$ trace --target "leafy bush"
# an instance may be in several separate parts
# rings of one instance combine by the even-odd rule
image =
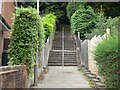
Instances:
[[[107,28],[106,21],[106,16],[105,18],[104,13],[100,12],[101,13],[96,13],[97,20],[97,24],[96,22],[95,28],[93,28],[92,32],[87,34],[86,33],[86,38],[90,39],[96,35],[96,36],[105,34]]]
[[[67,2],[41,2],[44,4],[40,6],[41,8],[42,10],[43,8],[44,13],[47,14],[52,13],[56,16],[58,24],[59,23],[64,24],[68,24],[69,22],[69,20],[67,20],[66,11],[66,9],[65,9],[67,5]]]
[[[96,48],[94,53],[96,62],[97,62],[99,74],[103,76],[105,80],[105,83],[107,87],[113,87],[111,88],[116,87],[120,87],[119,76],[120,69],[119,64],[120,64],[120,60],[119,56],[120,58],[120,52],[119,54],[120,47],[118,45],[118,35],[112,35],[114,36],[109,36],[109,38],[105,40],[104,40],[100,43],[98,44]]]
[[[35,63],[36,46],[39,44],[39,52],[40,50],[41,49],[44,42],[44,32],[43,28],[42,21],[39,15],[38,15],[36,10],[30,7],[29,8],[25,8],[21,7],[23,8],[17,8],[14,16],[12,27],[12,31],[10,39],[11,43],[10,41],[9,52],[9,65],[16,65],[23,64],[27,65],[28,73],[30,73]]]
[[[81,2],[69,2],[66,8],[67,13],[67,17],[68,17],[70,21],[72,15],[76,12],[75,11],[79,9],[80,4],[84,4]]]
[[[110,16],[107,20],[106,25],[109,29],[110,28],[112,34],[117,34],[118,32],[118,27],[119,17],[111,18]]]
[[[95,16],[97,16],[97,21],[96,26],[92,31],[91,33],[87,34],[86,35],[87,38],[90,39],[96,35],[96,36],[100,35],[104,35],[106,31],[107,27],[108,28],[111,30],[111,34],[117,34],[118,32],[118,22],[119,18],[118,17],[112,18],[111,17],[108,19],[106,19],[106,18],[102,12],[101,12]]]
[[[71,27],[74,33],[79,32],[80,32],[80,36],[81,40],[84,40],[85,38],[85,34],[87,33],[91,33],[92,29],[95,28],[96,22],[96,18],[95,14],[93,10],[90,6],[80,5],[78,10],[72,15],[71,20]]]
[[[56,19],[55,15],[50,13],[50,14],[45,15],[42,19],[43,24],[45,32],[45,37],[47,41],[47,38],[51,35],[55,28],[56,23]]]

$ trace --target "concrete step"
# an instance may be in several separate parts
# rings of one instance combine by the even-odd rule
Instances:
[[[62,60],[62,57],[49,57],[49,62],[50,60],[54,61],[55,59],[55,61],[58,60]],[[64,58],[65,61],[76,61],[76,58]]]
[[[58,63],[54,64],[55,63],[48,63],[48,66],[62,66],[62,63]],[[64,66],[77,66],[77,64],[75,63],[64,63]]]
[[[49,60],[62,60],[62,57],[49,57]],[[76,58],[64,58],[64,60],[70,61],[71,59],[71,61],[75,60],[76,62]]]
[[[47,63],[53,63],[60,62],[61,64],[62,60],[55,60],[53,61],[51,60]],[[66,64],[66,62],[69,63],[73,63],[71,62],[76,63],[78,62],[74,60],[75,61],[64,61]]]
[[[51,60],[62,59],[62,57],[60,56],[50,56],[49,59]],[[72,56],[68,57],[64,57],[64,60],[76,60],[76,57],[70,57]]]

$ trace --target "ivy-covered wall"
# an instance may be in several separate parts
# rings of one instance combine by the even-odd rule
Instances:
[[[21,8],[17,8],[16,11],[14,15],[12,27],[12,31],[10,39],[9,52],[9,65],[14,65],[23,64],[27,65],[28,73],[30,73],[35,63],[35,57],[37,44],[40,52],[44,42],[44,31],[42,22],[41,18],[37,13],[36,9],[30,7],[26,8],[21,7],[23,8]]]

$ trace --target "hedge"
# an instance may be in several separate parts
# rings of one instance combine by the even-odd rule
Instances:
[[[118,37],[120,37],[120,36],[116,35],[111,35],[113,36],[109,36],[109,38],[105,40],[104,40],[100,43],[98,44],[96,48],[94,53],[96,62],[97,62],[98,67],[98,71],[101,76],[104,77],[106,86],[109,88],[115,88],[113,87],[117,88],[120,87],[119,77],[120,73],[120,69],[119,64],[120,64],[120,60],[119,56],[120,58],[120,52],[119,54],[120,47],[118,45]]]
[[[45,40],[47,40],[47,39],[53,32],[55,28],[56,22],[56,16],[54,14],[50,13],[48,14],[43,17],[42,16],[42,20],[45,32]]]
[[[95,29],[96,21],[96,16],[93,10],[90,6],[80,5],[78,10],[72,15],[71,20],[71,27],[74,33],[79,32],[80,32],[80,36],[81,40],[87,39],[86,38],[85,34],[87,33],[91,33],[93,29],[94,27]]]
[[[44,31],[41,18],[37,13],[36,9],[30,7],[26,8],[20,7],[22,8],[17,8],[14,15],[12,27],[12,31],[10,39],[9,52],[9,65],[16,65],[23,64],[27,65],[28,73],[31,73],[31,69],[32,69],[35,63],[35,57],[37,44],[38,46],[39,44],[38,48],[39,46],[39,51],[40,51],[43,45],[44,41]]]

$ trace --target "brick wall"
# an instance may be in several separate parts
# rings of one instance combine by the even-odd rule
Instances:
[[[14,0],[10,0],[10,2],[6,2],[2,0],[2,13],[1,13],[3,17],[10,26],[12,25],[12,20],[13,14],[15,10],[15,5]]]
[[[27,88],[28,86],[28,77],[26,67],[25,65],[17,65],[15,66],[4,66],[0,67],[0,88]]]
[[[2,5],[1,14],[2,16],[9,25],[11,28],[12,25],[12,21],[14,20],[12,20],[14,12],[15,12],[15,4],[14,0],[9,0],[11,1],[7,0],[9,1],[2,0]],[[2,57],[3,47],[6,46],[8,46],[8,42],[6,45],[4,45],[4,39],[9,39],[10,38],[10,34],[11,30],[7,31],[3,31],[3,33],[2,35],[0,30],[0,64],[1,66],[1,61]],[[2,26],[0,26],[1,31],[2,30]]]

